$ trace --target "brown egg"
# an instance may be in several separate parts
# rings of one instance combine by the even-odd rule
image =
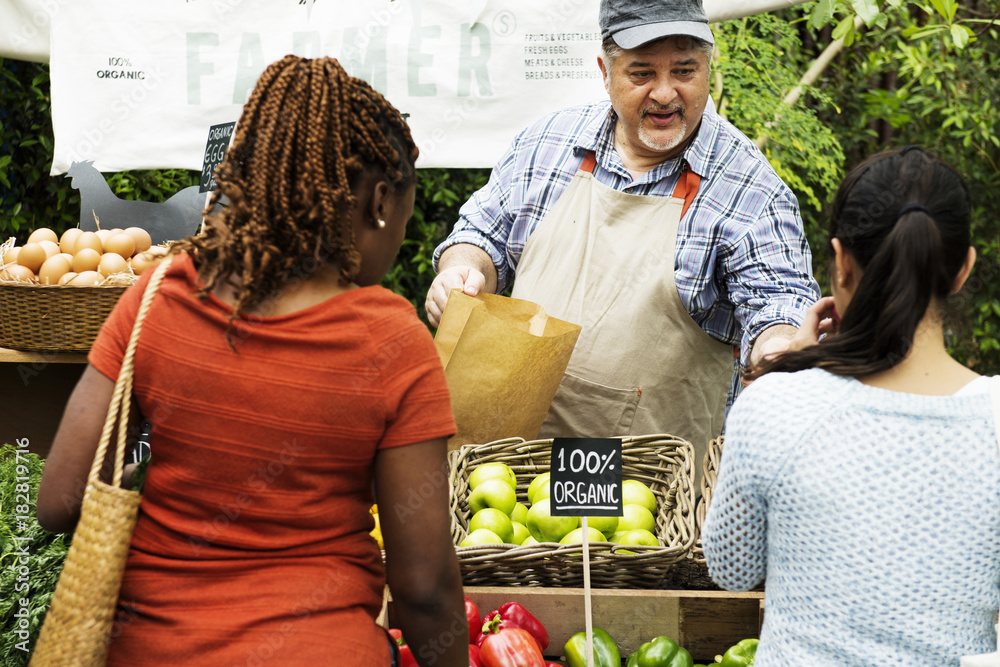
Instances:
[[[151,237],[147,231],[138,227],[130,227],[123,230],[135,240],[136,253],[149,250],[152,244]]]
[[[88,248],[92,249],[98,253],[103,253],[103,243],[97,233],[93,232],[84,232],[78,237],[74,247],[73,254],[76,255],[81,249]]]
[[[69,272],[71,267],[70,261],[61,255],[56,255],[46,260],[38,271],[39,282],[44,285],[57,285],[61,277]]]
[[[135,254],[136,248],[136,244],[134,238],[130,235],[124,232],[120,232],[109,237],[104,244],[104,251],[107,253],[115,253],[126,259],[130,258]]]
[[[57,255],[60,251],[58,243],[51,241],[47,240],[43,240],[38,243],[44,248],[46,252],[47,258]]]
[[[76,277],[66,284],[74,286],[90,286],[97,285],[104,281],[104,277],[98,271],[84,271],[79,273]]]
[[[158,253],[151,250],[139,253],[131,259],[130,265],[133,273],[136,275],[141,275],[146,271],[158,264],[164,257],[164,253]]]
[[[37,272],[48,256],[44,247],[39,243],[27,243],[21,249],[17,256],[17,263],[26,267],[33,272]]]
[[[58,281],[57,285],[64,285],[68,283],[74,279],[78,274],[75,272],[70,271],[63,275]]]
[[[114,252],[107,252],[101,256],[98,267],[98,271],[106,277],[112,274],[130,270],[128,264],[125,258]]]
[[[99,265],[102,255],[94,249],[85,247],[77,251],[73,259],[72,266],[72,270],[76,272],[81,273],[88,271],[95,271]]]
[[[63,252],[64,253],[59,253],[59,256],[64,257],[71,263],[72,263],[73,256],[71,253],[67,253]]]
[[[2,261],[0,265],[4,265],[16,262],[17,257],[20,251],[21,247],[13,247],[4,254]]]
[[[75,249],[75,244],[80,235],[83,233],[83,230],[76,228],[68,228],[63,234],[59,242],[61,252],[72,255]]]
[[[95,234],[99,237],[103,244],[113,233],[110,229],[99,229]]]
[[[13,264],[0,271],[0,280],[6,281],[23,282],[36,282],[35,274],[29,269],[19,264]]]
[[[45,240],[51,241],[58,244],[59,238],[57,234],[51,229],[42,227],[34,230],[28,237],[27,243],[36,243]]]

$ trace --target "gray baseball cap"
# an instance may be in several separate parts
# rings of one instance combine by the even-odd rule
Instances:
[[[602,41],[610,36],[619,47],[633,49],[654,40],[673,35],[689,35],[714,45],[714,38],[701,0],[601,0],[599,19]]]

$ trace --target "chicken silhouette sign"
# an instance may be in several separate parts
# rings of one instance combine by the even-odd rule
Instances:
[[[207,199],[197,185],[184,188],[162,203],[121,199],[113,193],[103,174],[94,167],[92,161],[73,162],[66,176],[72,179],[71,186],[81,192],[80,230],[89,231],[117,228],[140,227],[148,232],[153,244],[161,244],[196,234],[202,222],[202,212]]]

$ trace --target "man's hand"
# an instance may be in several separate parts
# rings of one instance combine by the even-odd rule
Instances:
[[[484,291],[495,293],[497,286],[497,271],[489,254],[478,246],[462,243],[448,247],[442,254],[438,263],[439,272],[429,288],[425,303],[429,324],[433,327],[438,327],[450,293],[452,289],[462,289],[468,296],[474,296]]]
[[[462,289],[464,293],[470,296],[475,296],[485,289],[486,279],[483,273],[472,267],[466,266],[454,266],[440,272],[431,284],[426,298],[425,305],[430,325],[434,327],[438,326],[450,293],[452,289]]]

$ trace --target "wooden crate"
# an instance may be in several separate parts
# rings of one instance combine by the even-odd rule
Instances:
[[[659,635],[668,635],[690,651],[696,662],[711,663],[715,657],[743,638],[758,637],[763,619],[763,592],[736,593],[716,591],[612,589],[595,589],[591,591],[593,626],[605,629],[616,641],[623,660],[643,643]],[[551,639],[545,657],[558,659],[566,642],[572,635],[585,629],[584,592],[580,588],[496,587],[465,587],[465,595],[476,603],[482,615],[506,602],[515,601],[523,605],[545,625]],[[394,619],[390,603],[390,625]]]

